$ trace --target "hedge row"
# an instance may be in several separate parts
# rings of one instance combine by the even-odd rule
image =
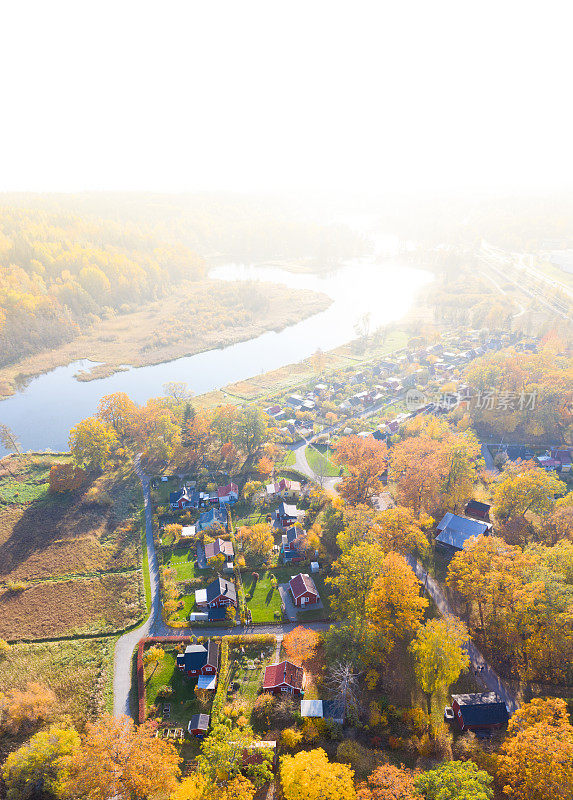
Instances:
[[[227,675],[229,663],[229,644],[227,639],[231,637],[226,637],[222,640],[221,649],[221,658],[219,670],[219,680],[216,692],[211,709],[211,719],[213,724],[219,721],[224,700],[225,700],[227,688]]]

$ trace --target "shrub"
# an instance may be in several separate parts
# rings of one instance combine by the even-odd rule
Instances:
[[[164,685],[158,688],[157,697],[167,699],[172,697],[174,692],[172,686]]]
[[[302,736],[306,743],[312,743],[318,740],[319,736],[319,731],[317,726],[313,720],[309,718],[305,718],[303,723]]]
[[[263,693],[256,699],[251,712],[251,721],[254,727],[265,733],[269,730],[273,722],[277,703],[274,697],[268,693]]]
[[[282,731],[281,738],[281,744],[286,748],[292,750],[300,744],[302,740],[302,732],[293,728],[287,728]]]
[[[365,776],[371,772],[379,765],[381,760],[380,753],[368,749],[355,740],[348,739],[341,742],[337,748],[337,760],[351,765],[355,773]]]

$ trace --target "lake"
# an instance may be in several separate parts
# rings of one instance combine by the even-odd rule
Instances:
[[[430,272],[405,266],[397,260],[379,264],[367,259],[352,262],[328,274],[298,274],[275,268],[235,265],[220,266],[211,270],[210,277],[228,281],[247,280],[269,281],[291,287],[323,292],[334,300],[328,309],[279,332],[267,332],[253,339],[224,348],[201,353],[161,364],[130,369],[99,380],[80,382],[72,377],[80,370],[93,366],[93,362],[80,361],[55,369],[34,379],[17,394],[0,402],[0,421],[15,431],[24,449],[66,449],[69,429],[80,420],[93,414],[101,397],[122,390],[139,403],[163,393],[162,386],[169,381],[184,381],[196,395],[220,388],[228,384],[307,358],[319,349],[326,350],[339,346],[356,337],[355,324],[366,314],[370,314],[371,330],[383,324],[398,320],[410,309],[418,290],[432,280]]]

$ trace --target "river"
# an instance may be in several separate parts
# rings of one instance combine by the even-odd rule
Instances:
[[[397,259],[382,265],[365,259],[350,263],[328,274],[298,274],[275,268],[234,265],[221,266],[211,270],[210,277],[225,280],[259,280],[323,292],[334,300],[329,308],[279,332],[268,332],[245,342],[156,365],[128,369],[105,378],[88,382],[77,381],[73,376],[79,370],[93,366],[93,362],[77,361],[37,377],[15,395],[0,402],[0,422],[12,428],[25,450],[65,449],[70,428],[80,420],[93,414],[101,396],[123,390],[139,403],[162,394],[162,385],[169,381],[184,381],[195,394],[201,394],[240,380],[307,358],[319,349],[326,350],[342,345],[355,337],[355,324],[366,314],[370,315],[371,328],[400,319],[411,307],[418,290],[433,279],[429,272],[402,265]]]

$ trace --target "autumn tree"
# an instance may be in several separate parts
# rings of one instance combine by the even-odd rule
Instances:
[[[370,533],[378,541],[385,552],[395,551],[403,555],[416,554],[423,558],[428,552],[429,548],[428,538],[425,532],[432,524],[433,519],[424,514],[417,518],[411,509],[402,506],[398,506],[378,513]]]
[[[86,479],[86,474],[85,470],[70,463],[65,463],[61,464],[55,464],[51,466],[49,477],[49,492],[52,494],[73,491],[81,487]]]
[[[339,558],[333,565],[334,577],[327,579],[337,591],[332,600],[333,606],[338,616],[343,619],[354,617],[362,620],[366,615],[366,607],[368,598],[372,589],[384,566],[385,560],[384,553],[379,545],[374,543],[363,542],[352,547]]]
[[[338,488],[340,494],[352,504],[369,502],[373,496],[380,492],[382,488],[382,476],[387,467],[388,457],[388,452],[386,444],[371,437],[348,436],[340,439],[336,445],[335,462],[345,466],[349,474],[344,477],[342,482]]]
[[[174,381],[163,384],[163,390],[165,395],[176,403],[182,403],[191,399],[193,395],[193,393],[188,387],[187,383]]]
[[[303,626],[298,626],[290,632],[286,634],[283,639],[283,645],[287,659],[301,666],[304,662],[312,659],[317,649],[320,642],[320,634],[317,632]]]
[[[55,706],[57,699],[55,693],[48,687],[36,682],[28,682],[25,689],[12,688],[5,693],[0,693],[0,727],[13,734],[18,733],[21,729],[33,727],[37,723],[46,721],[50,716]]]
[[[282,791],[285,800],[355,800],[356,796],[353,779],[354,771],[345,764],[330,762],[325,751],[321,748],[310,751],[302,751],[293,756],[286,755],[281,758],[280,767],[280,779]]]
[[[20,443],[19,443],[15,433],[6,425],[0,423],[0,444],[4,449],[10,453],[15,453],[19,454],[22,452]]]
[[[508,468],[494,491],[493,512],[497,518],[503,525],[518,517],[524,517],[529,511],[545,517],[554,509],[555,498],[565,493],[566,487],[564,483],[554,475],[541,468],[530,465],[516,467],[512,466]]]
[[[171,796],[170,800],[209,800],[215,795],[215,787],[207,781],[201,773],[196,772],[184,778],[174,791]]]
[[[357,786],[357,800],[415,800],[418,796],[414,787],[414,783],[409,773],[390,764],[384,764],[375,769],[366,780]]]
[[[441,503],[440,491],[444,477],[441,457],[442,445],[440,441],[423,436],[407,438],[395,445],[392,449],[388,472],[388,479],[395,483],[400,504],[409,507],[417,516],[424,512],[431,514]]]
[[[203,741],[197,764],[198,770],[206,780],[219,786],[227,785],[232,781],[243,771],[248,779],[258,788],[272,779],[272,752],[259,747],[260,762],[243,767],[243,752],[252,745],[254,738],[252,731],[246,728],[234,728],[230,730],[225,724],[215,724],[211,729],[208,735]],[[265,696],[261,695],[259,699]]]
[[[117,393],[105,396],[101,399],[98,405],[97,418],[113,429],[120,441],[124,440],[127,436],[138,410],[137,406],[129,397],[125,392],[118,392]]]
[[[414,659],[414,668],[417,681],[426,696],[428,714],[431,719],[432,709],[432,698],[438,692],[445,692],[469,666],[469,656],[465,648],[468,640],[467,630],[460,621],[451,616],[443,619],[430,619],[416,631],[416,635],[410,646]]]
[[[74,729],[63,729],[53,726],[48,729],[37,733],[18,749],[10,753],[4,765],[2,773],[7,790],[7,800],[27,800],[37,797],[39,792],[44,796],[60,796],[61,784],[64,778],[63,769],[64,758],[73,754],[80,744],[80,737]]]
[[[500,750],[501,772],[506,782],[505,793],[514,800],[571,800],[573,796],[573,728],[570,722],[565,701],[558,699],[534,699],[517,710],[509,722],[506,738]]]
[[[263,412],[255,406],[251,405],[247,405],[238,412],[237,431],[235,444],[249,455],[254,454],[265,440],[267,428]]]
[[[493,800],[493,790],[491,786],[493,779],[485,770],[480,770],[473,761],[451,761],[443,763],[436,768],[422,774],[414,780],[414,786],[422,796],[428,800]]]
[[[274,542],[272,528],[269,523],[258,523],[251,526],[243,526],[238,529],[236,536],[238,541],[242,542],[245,552],[255,560],[263,562],[270,556]]]
[[[163,539],[167,542],[169,542],[173,545],[177,544],[181,538],[183,529],[181,525],[176,523],[171,523],[164,526],[163,531]]]
[[[258,473],[266,478],[270,476],[274,469],[274,465],[270,458],[265,455],[258,460],[257,465],[256,464]]]
[[[391,551],[385,556],[380,574],[374,583],[367,600],[367,614],[382,651],[389,652],[398,640],[416,631],[419,625],[429,601],[420,596],[420,586],[415,574],[402,556]]]
[[[153,668],[147,680],[149,681],[155,672],[157,668],[165,656],[165,652],[159,645],[153,645],[148,649],[146,650],[143,657],[144,664],[148,669],[151,665]]]
[[[91,417],[80,422],[70,430],[68,445],[76,465],[90,471],[102,470],[107,463],[112,452],[118,443],[117,437],[114,429],[95,417]]]
[[[179,767],[180,759],[174,744],[155,737],[155,727],[151,722],[136,726],[128,716],[113,717],[105,715],[95,723],[86,723],[86,732],[82,735],[80,747],[66,760],[67,775],[64,787],[65,795],[73,800],[85,800],[89,798],[108,800],[137,798],[142,800],[157,792],[169,792],[175,789],[180,773]]]

